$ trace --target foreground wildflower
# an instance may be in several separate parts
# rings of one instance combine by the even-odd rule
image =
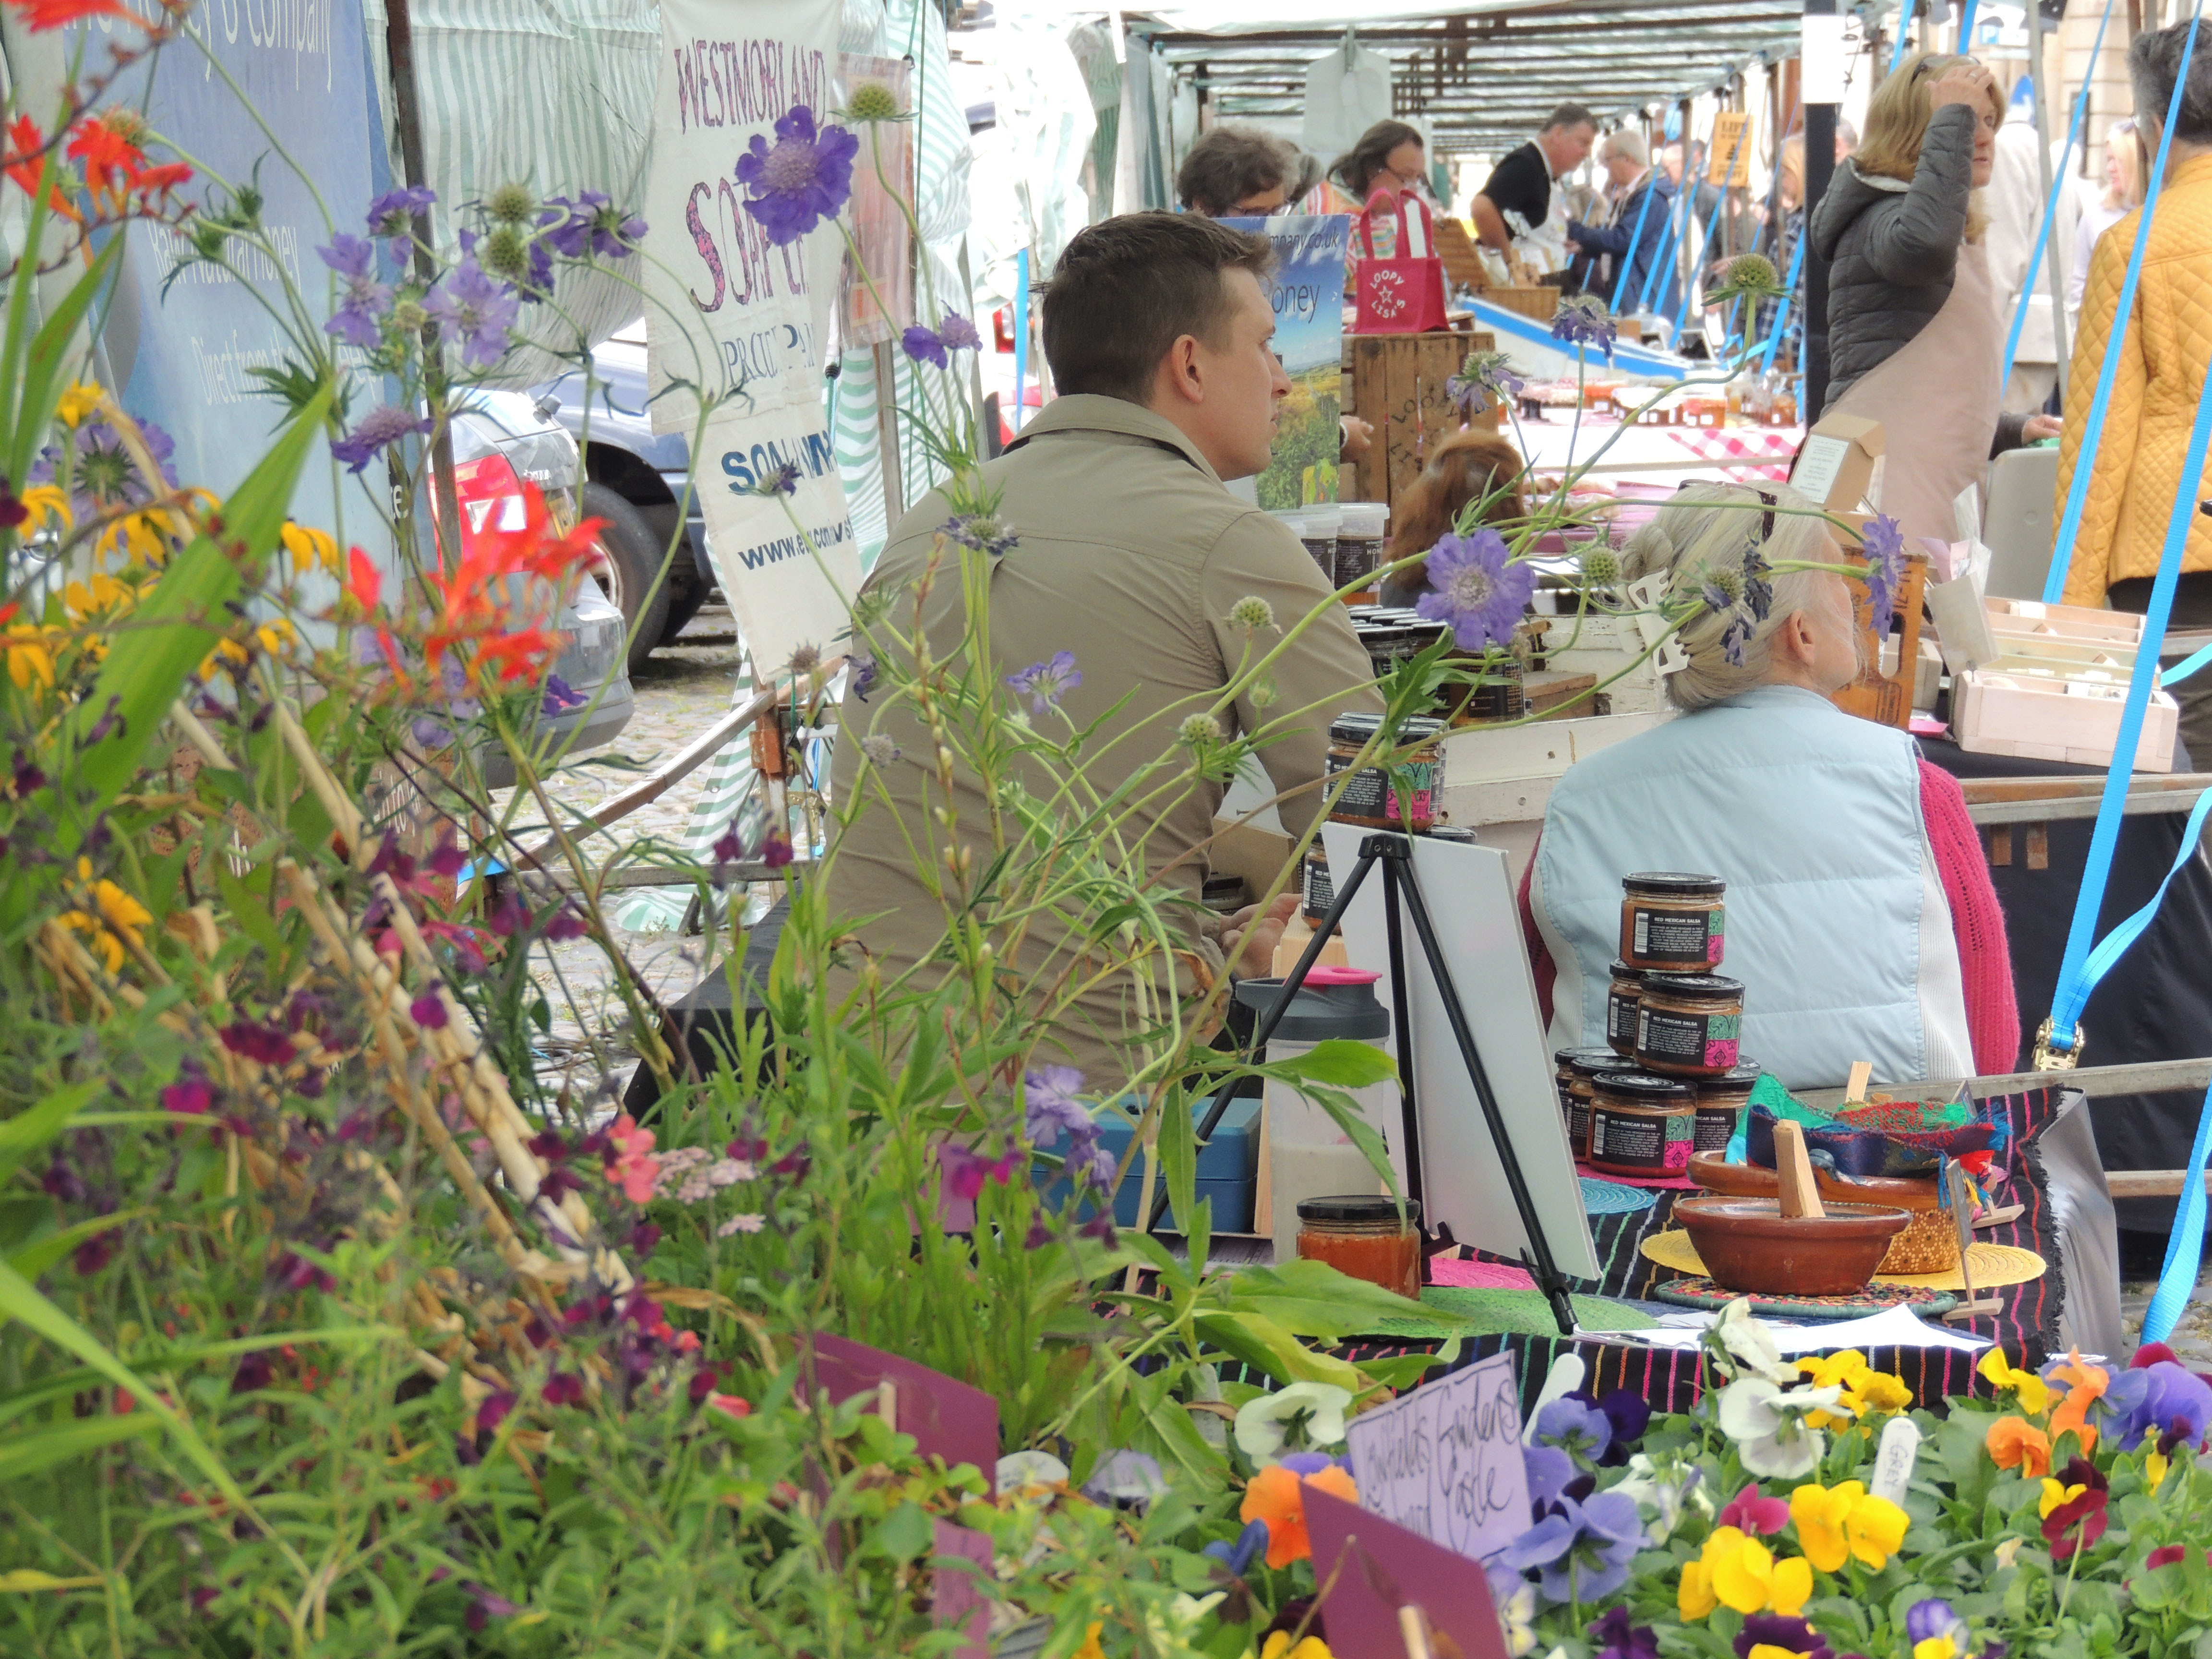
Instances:
[[[790,244],[840,211],[850,196],[853,164],[859,143],[853,133],[834,125],[817,128],[812,109],[799,104],[775,122],[777,141],[772,149],[758,133],[736,163],[735,177],[750,191],[743,204],[747,213],[760,223],[771,245]]]
[[[1308,1381],[1292,1383],[1253,1398],[1237,1411],[1233,1429],[1237,1445],[1258,1467],[1273,1464],[1293,1429],[1298,1430],[1305,1444],[1311,1447],[1334,1446],[1345,1440],[1346,1408],[1352,1404],[1352,1394],[1339,1386]]]
[[[1032,713],[1039,714],[1059,708],[1060,696],[1084,683],[1072,652],[1062,651],[1005,678],[1005,684],[1017,693],[1030,698]]]
[[[2019,1468],[2026,1478],[2039,1479],[2049,1474],[2052,1449],[2050,1439],[2042,1430],[2018,1417],[2004,1417],[1993,1421],[1985,1435],[1984,1446],[1994,1464],[2001,1469]]]
[[[1894,611],[1895,599],[1905,575],[1905,558],[1902,531],[1898,520],[1878,514],[1867,526],[1862,545],[1869,560],[1863,578],[1869,588],[1871,603],[1873,629],[1877,639],[1887,637]]]
[[[1510,643],[1535,585],[1535,574],[1529,565],[1512,562],[1504,539],[1495,530],[1483,526],[1465,537],[1449,533],[1429,552],[1426,568],[1430,591],[1420,595],[1415,608],[1424,618],[1447,623],[1462,650]]]

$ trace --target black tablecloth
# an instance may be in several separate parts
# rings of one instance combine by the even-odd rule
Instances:
[[[2100,1066],[2191,1058],[2212,1053],[2212,865],[2202,850],[2175,878],[2155,920],[2091,995],[2080,1022],[2087,1038],[2082,1063]],[[2049,823],[2049,868],[2029,869],[2023,826],[2014,826],[2011,861],[1990,871],[2005,918],[2023,1038],[2022,1068],[2036,1031],[2049,1012],[2095,820],[2087,817]],[[2100,1097],[2089,1109],[2099,1150],[2106,1169],[2179,1169],[2186,1164],[2203,1103],[2203,1094],[2193,1091]],[[2098,928],[2099,937],[2150,900],[2179,850],[2185,814],[2135,815],[2124,818]],[[1947,738],[1921,740],[1929,761],[1960,778],[2065,775],[2099,776],[2101,769],[1965,751]],[[2173,1200],[2124,1200],[2117,1204],[2119,1225],[2132,1231],[2165,1231],[2172,1224]]]

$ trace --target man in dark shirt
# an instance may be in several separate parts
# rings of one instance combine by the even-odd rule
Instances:
[[[1472,204],[1472,215],[1479,242],[1511,258],[1513,242],[1540,230],[1549,216],[1553,183],[1588,158],[1596,137],[1596,118],[1587,107],[1567,102],[1554,109],[1534,139],[1510,152],[1498,163]]]

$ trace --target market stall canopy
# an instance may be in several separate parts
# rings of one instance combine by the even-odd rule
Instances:
[[[1494,153],[1527,138],[1550,109],[1564,100],[1585,103],[1610,122],[1717,87],[1747,67],[1796,55],[1803,8],[1779,0],[1454,0],[1416,6],[1385,1],[1363,9],[1355,33],[1359,47],[1389,58],[1401,113],[1425,120],[1438,151]],[[1319,56],[1343,42],[1346,20],[1342,6],[1317,0],[1279,0],[1261,16],[1227,17],[1223,4],[1154,7],[1152,46],[1180,74],[1191,74],[1221,119],[1299,117],[1308,75]]]

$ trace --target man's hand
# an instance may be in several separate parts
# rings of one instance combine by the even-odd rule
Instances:
[[[1373,434],[1372,425],[1356,415],[1340,416],[1340,462],[1353,462],[1364,457],[1370,450]]]
[[[2022,427],[2022,443],[2033,443],[2045,439],[2061,437],[2064,430],[2063,421],[2045,412],[2031,416]]]
[[[1245,906],[1225,921],[1219,939],[1230,972],[1241,976],[1267,976],[1272,973],[1274,955],[1288,921],[1297,908],[1301,899],[1296,892],[1284,892],[1263,912],[1259,905]]]

